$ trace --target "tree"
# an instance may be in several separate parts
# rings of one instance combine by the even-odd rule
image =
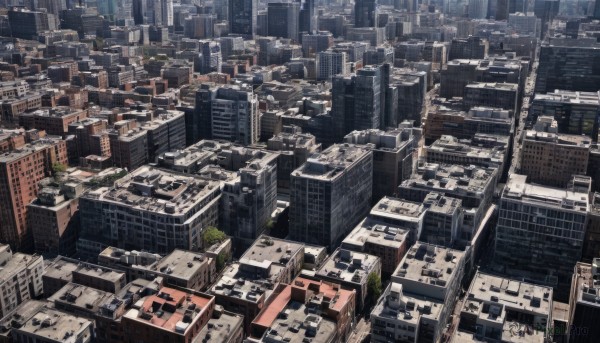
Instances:
[[[379,275],[373,272],[369,274],[367,282],[367,290],[370,300],[374,303],[377,301],[382,292],[382,286],[381,279]]]
[[[57,163],[53,163],[52,168],[54,174],[62,173],[66,171],[67,167],[66,165],[56,162]]]
[[[204,232],[203,237],[204,246],[207,247],[211,246],[217,243],[223,242],[227,239],[227,235],[223,232],[216,228],[211,226],[207,228]]]

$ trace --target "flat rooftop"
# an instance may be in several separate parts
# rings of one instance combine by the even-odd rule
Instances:
[[[358,284],[366,283],[368,275],[373,271],[376,265],[380,263],[380,259],[378,257],[364,253],[356,252],[344,249],[338,248],[325,262],[317,272],[316,275],[325,276],[337,280],[337,282],[342,282]]]
[[[457,275],[457,267],[460,260],[464,258],[465,252],[444,247],[440,247],[420,242],[415,243],[406,254],[401,262],[393,273],[392,278],[411,280],[420,282],[426,284],[432,284],[445,288],[450,281],[457,277],[462,277],[462,275]]]
[[[225,311],[222,311],[218,318],[212,317],[192,341],[192,343],[220,343],[227,342],[231,337],[235,329],[242,326],[244,317],[241,315]],[[214,311],[218,311],[216,307]]]
[[[186,174],[180,174],[147,166],[142,166],[119,180],[116,187],[112,188],[104,187],[88,192],[84,196],[102,201],[123,205],[128,205],[133,208],[160,214],[178,216],[192,209],[205,198],[218,191],[219,182],[204,179]]]
[[[467,85],[465,88],[473,88],[488,89],[492,89],[506,91],[512,91],[517,92],[519,85],[514,83],[507,83],[487,82],[479,82],[475,83],[472,83]]]
[[[465,158],[481,160],[483,164],[485,161],[499,165],[503,163],[507,151],[502,147],[485,147],[472,144],[471,140],[461,140],[455,137],[448,135],[443,135],[429,146],[424,147],[427,154],[433,153],[459,156]]]
[[[301,167],[292,172],[292,176],[328,180],[338,177],[347,169],[366,157],[372,152],[366,147],[344,143],[340,145],[336,144],[321,152],[313,154]]]
[[[351,231],[342,242],[342,247],[348,246],[357,247],[362,247],[366,244],[376,245],[399,249],[404,245],[407,240],[409,230],[384,223],[375,219],[366,218]]]
[[[370,213],[372,216],[393,218],[409,222],[419,222],[424,214],[425,210],[426,210],[422,203],[413,202],[385,196],[373,207]]]
[[[202,265],[206,265],[209,263],[209,259],[205,254],[188,251],[185,250],[175,249],[168,255],[161,259],[150,267],[150,269],[164,274],[168,274],[168,277],[185,280],[189,280],[201,270]]]
[[[8,163],[13,162],[26,157],[33,153],[53,146],[60,141],[61,141],[60,137],[46,137],[31,143],[22,146],[9,152],[5,152],[0,155],[0,163]]]
[[[78,109],[73,109],[69,107],[60,106],[58,107],[46,108],[42,108],[22,113],[20,116],[43,117],[61,118],[66,117],[73,115],[80,115],[87,116],[87,111]]]
[[[243,271],[239,263],[234,263],[226,267],[221,278],[215,283],[211,289],[211,293],[217,295],[236,298],[253,303],[258,303],[260,299],[267,299],[272,293],[277,283],[274,277],[283,268],[276,265],[271,265],[268,277],[259,277]]]
[[[527,175],[511,174],[502,193],[502,198],[519,200],[539,206],[552,207],[564,210],[569,210],[584,213],[588,211],[589,207],[589,195],[584,192],[572,191],[565,188],[557,188],[526,183]]]
[[[128,311],[123,316],[129,319],[144,322],[148,325],[157,327],[184,335],[186,331],[194,329],[194,323],[198,320],[214,298],[206,295],[193,294],[167,287],[162,287],[158,293],[141,299]]]
[[[303,243],[299,243],[271,237],[261,234],[239,259],[240,263],[253,264],[255,263],[261,265],[265,264],[278,263],[282,265],[287,265],[292,257],[298,254],[304,247]]]
[[[413,134],[411,134],[412,130],[409,128],[401,129],[403,128],[397,128],[386,131],[374,129],[359,131],[352,131],[343,138],[346,143],[357,144],[372,144],[376,149],[386,151],[398,151],[406,147],[407,145],[412,143]]]
[[[384,291],[382,296],[371,312],[371,316],[391,319],[398,322],[409,324],[417,327],[422,317],[424,317],[433,321],[438,321],[442,312],[444,306],[443,302],[434,299],[403,292],[403,285],[392,281]]]
[[[544,142],[562,145],[575,147],[579,147],[583,149],[589,149],[592,142],[590,137],[582,135],[573,135],[567,134],[546,132],[542,131],[530,130],[526,130],[525,133],[524,140],[528,140],[540,142]]]
[[[569,104],[574,104],[596,106],[600,106],[600,93],[596,92],[582,92],[578,91],[558,90],[558,89],[553,92],[545,93],[537,93],[534,95],[533,102],[553,102]]]
[[[585,305],[591,307],[600,307],[600,277],[599,273],[600,267],[600,259],[594,259],[592,264],[577,262],[575,269],[575,282],[576,292],[574,301],[579,304]]]
[[[38,261],[43,261],[42,256],[36,255],[30,255],[17,252],[12,254],[12,258],[6,262],[6,264],[0,267],[0,280],[2,280],[2,283],[9,279],[13,278],[15,273],[17,273],[25,269],[29,265]]]
[[[103,291],[90,287],[85,286],[70,282],[50,297],[47,299],[51,302],[56,303],[62,303],[68,306],[79,308],[83,312],[95,313],[99,312],[100,307],[111,302],[116,296],[112,293]]]
[[[15,330],[19,331],[31,336],[36,336],[49,341],[56,342],[73,343],[83,341],[89,341],[92,337],[92,322],[86,319],[68,314],[45,307],[41,309],[29,320],[21,327]]]

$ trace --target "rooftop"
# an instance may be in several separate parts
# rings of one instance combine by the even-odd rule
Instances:
[[[385,290],[377,303],[371,313],[372,317],[379,317],[392,319],[398,322],[409,324],[417,327],[422,317],[435,321],[439,320],[444,304],[444,303],[433,299],[407,293],[403,292],[403,285],[392,281]]]
[[[157,294],[151,295],[139,300],[134,307],[125,313],[124,317],[133,320],[141,322],[183,335],[194,327],[194,322],[200,319],[202,312],[207,310],[214,298],[204,294],[195,292],[193,294],[167,287],[162,287]]]
[[[86,110],[74,109],[67,107],[60,106],[58,107],[46,108],[42,108],[25,112],[19,115],[21,116],[42,117],[47,117],[60,118],[69,116],[74,115],[79,115],[84,114],[84,118],[87,114]]]
[[[206,180],[187,174],[179,174],[147,166],[143,166],[119,180],[114,188],[103,187],[89,192],[83,196],[117,204],[124,204],[137,209],[162,214],[177,216],[192,210],[205,198],[218,191],[219,182]]]
[[[45,307],[41,309],[29,320],[21,327],[15,330],[30,335],[34,335],[48,341],[55,342],[73,343],[83,341],[90,341],[92,333],[91,328],[93,323],[88,320]]]
[[[0,155],[0,163],[8,163],[13,162],[26,157],[32,153],[46,149],[53,146],[60,141],[63,141],[58,137],[47,137],[28,144],[27,144],[9,152],[5,152]]]
[[[413,144],[411,138],[413,138],[412,129],[408,128],[403,129],[399,128],[396,128],[391,130],[386,131],[375,129],[360,131],[353,131],[344,137],[344,141],[347,143],[358,144],[372,144],[376,149],[386,151],[398,151],[410,144]]]
[[[514,83],[508,83],[486,82],[478,82],[476,83],[472,83],[468,84],[465,88],[471,88],[490,89],[494,89],[508,91],[512,91],[517,92],[518,90],[519,85]]]
[[[235,313],[224,311],[217,305],[215,308],[213,316],[192,341],[192,343],[220,343],[228,341],[236,328],[243,326],[243,316]]]
[[[168,255],[161,259],[150,267],[151,270],[166,274],[171,278],[176,278],[184,280],[190,280],[194,275],[198,274],[202,265],[209,263],[209,258],[205,254],[183,250],[175,249]]]
[[[381,199],[372,209],[370,213],[372,216],[381,217],[387,217],[396,218],[411,222],[419,222],[423,216],[426,209],[425,208],[422,203],[408,201],[397,198],[388,197],[386,196]]]
[[[372,153],[365,147],[345,143],[340,145],[336,144],[321,152],[313,154],[301,167],[292,172],[292,176],[329,180],[336,178],[347,169]]]
[[[316,274],[339,280],[339,282],[345,282],[349,283],[362,284],[367,282],[367,277],[380,262],[379,258],[375,256],[363,253],[355,252],[349,250],[338,248],[325,262],[317,272]]]
[[[558,89],[553,92],[548,93],[544,94],[540,93],[535,93],[533,101],[534,103],[539,101],[548,102],[555,102],[575,104],[596,106],[600,106],[600,93],[596,92],[584,92],[576,91],[560,90]]]
[[[587,212],[589,208],[589,195],[585,192],[574,191],[566,188],[557,188],[526,183],[527,175],[511,174],[502,193],[502,198],[519,200],[536,205],[580,212]]]
[[[450,281],[457,277],[463,277],[457,274],[457,270],[460,262],[459,261],[464,258],[465,252],[443,247],[440,247],[420,242],[418,242],[410,248],[392,275],[392,280],[412,280],[420,283],[438,286],[445,288]]]
[[[241,264],[255,264],[258,266],[264,266],[264,268],[272,263],[284,265],[288,264],[293,256],[297,255],[299,251],[303,250],[304,246],[302,243],[299,243],[271,237],[264,235],[260,235],[255,241],[245,252],[239,260]]]
[[[574,283],[573,287],[576,287],[576,292],[574,301],[577,303],[592,307],[600,307],[600,259],[597,258],[592,261],[592,264],[583,263],[581,262],[577,263],[575,268]]]
[[[409,231],[407,229],[393,226],[376,220],[377,219],[366,218],[351,231],[342,242],[342,247],[350,246],[355,247],[363,247],[366,243],[395,248],[399,248],[406,242]]]
[[[113,293],[103,291],[90,287],[85,286],[70,282],[50,297],[47,299],[51,302],[59,304],[62,303],[69,306],[77,308],[82,312],[97,313],[103,305],[110,303],[115,297]]]
[[[492,164],[501,165],[504,160],[506,152],[506,147],[503,145],[492,147],[485,147],[480,144],[476,144],[472,140],[466,139],[461,139],[448,135],[442,135],[441,137],[430,145],[425,147],[425,150],[428,155],[432,153],[440,153],[460,156],[464,158],[477,159],[482,161],[481,163],[487,162]]]
[[[271,268],[267,270],[268,275],[257,275],[245,270],[244,266],[239,263],[234,263],[226,267],[222,276],[211,289],[211,293],[223,296],[241,299],[248,302],[257,303],[262,299],[267,299],[273,291],[276,285],[275,276],[284,269],[280,266],[271,264]]]

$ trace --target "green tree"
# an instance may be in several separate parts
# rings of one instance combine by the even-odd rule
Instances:
[[[227,239],[227,235],[222,231],[214,227],[208,227],[204,232],[203,234],[203,238],[204,246],[207,247],[211,246],[217,243],[223,242]]]
[[[67,168],[67,166],[63,164],[57,162],[52,165],[52,169],[54,174],[65,172]]]
[[[369,274],[367,282],[367,289],[368,295],[372,303],[376,302],[380,296],[382,292],[382,288],[381,277],[377,274],[373,272]]]

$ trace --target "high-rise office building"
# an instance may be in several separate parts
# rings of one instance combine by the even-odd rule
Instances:
[[[300,10],[300,4],[293,2],[295,3],[268,3],[268,12],[267,16],[268,20],[268,35],[275,37],[288,38],[298,42],[299,38],[299,22],[298,22]]]
[[[377,17],[376,12],[377,8],[377,0],[356,0],[354,7],[355,23],[355,27],[377,27]]]
[[[56,19],[53,15],[46,12],[36,11],[32,11],[23,9],[14,8],[8,11],[8,17],[13,37],[29,40],[36,40],[37,35],[42,31],[53,30],[57,29]]]
[[[340,74],[344,76],[348,74],[347,60],[347,56],[346,52],[338,51],[328,50],[317,53],[316,64],[317,71],[316,76],[317,80],[331,80],[332,77]]]
[[[594,61],[600,58],[600,46],[597,42],[584,39],[579,40],[567,39],[551,39],[541,44],[539,56],[539,63],[536,80],[535,93],[552,92],[557,89],[572,91],[589,92],[597,92],[600,87],[600,71]]]
[[[291,174],[290,211],[290,238],[298,241],[327,246],[332,251],[340,244],[344,237],[370,210],[372,191],[372,173],[373,155],[372,151],[363,147],[349,144],[332,146],[321,153],[313,155],[306,163]]]
[[[600,327],[595,319],[600,315],[600,305],[597,300],[600,289],[600,258],[594,258],[591,264],[587,263],[578,262],[574,268],[569,300],[568,321],[570,325],[571,332],[568,332],[569,336],[569,342],[580,343],[592,342],[595,338],[600,336]]]
[[[258,0],[229,0],[229,9],[228,13],[229,17],[229,34],[241,35],[247,39],[254,39],[257,27]]]
[[[575,264],[581,259],[584,236],[588,218],[589,203],[588,199],[590,178],[581,176],[574,176],[571,188],[554,188],[528,183],[526,175],[512,174],[503,190],[499,206],[499,217],[496,229],[495,250],[494,260],[504,268],[505,273],[546,285],[555,287],[555,293],[562,301],[566,301]],[[588,190],[581,190],[587,186]]]
[[[303,56],[308,58],[317,56],[315,54],[328,50],[333,44],[333,37],[331,33],[326,31],[321,31],[311,34],[303,34],[302,38],[302,42]]]
[[[461,59],[483,59],[487,57],[489,48],[489,42],[479,37],[473,36],[463,39],[453,39],[450,46],[449,55],[448,60]]]
[[[221,73],[222,62],[221,47],[219,42],[209,41],[201,41],[200,51],[202,55],[200,59],[201,65],[198,69],[200,73],[205,74],[213,72]]]
[[[304,0],[301,5],[299,16],[299,32],[314,33],[317,29],[317,19],[315,11],[315,0]]]

